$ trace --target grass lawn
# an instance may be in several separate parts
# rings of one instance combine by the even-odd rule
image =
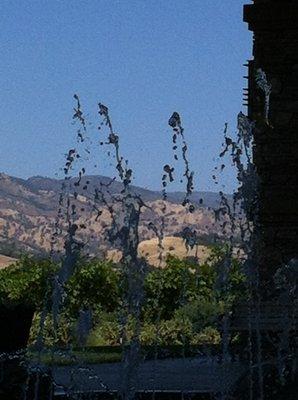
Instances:
[[[102,347],[98,349],[90,348],[92,349],[76,349],[72,350],[54,349],[46,349],[41,352],[40,357],[40,363],[48,365],[55,365],[59,366],[72,365],[80,363],[94,364],[120,362],[122,357],[121,348],[119,347],[112,348],[108,347],[106,348]],[[30,361],[34,362],[38,362],[38,352],[29,349],[27,354]]]
[[[81,363],[94,364],[120,362],[122,359],[122,352],[123,350],[121,346],[99,346],[97,347],[75,348],[71,350],[63,349],[44,349],[40,355],[40,362],[43,364],[61,366],[72,365]],[[160,359],[171,358],[192,357],[201,354],[209,354],[219,352],[217,346],[207,346],[208,348],[200,346],[193,346],[190,348],[185,348],[178,346],[165,346],[157,348],[153,346],[142,346],[142,351],[143,359],[147,360],[156,358]],[[33,362],[33,363],[38,362],[38,353],[32,349],[28,349],[27,353],[29,360]]]

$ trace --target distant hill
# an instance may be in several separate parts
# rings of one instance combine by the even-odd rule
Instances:
[[[23,185],[31,191],[39,191],[41,190],[58,192],[61,188],[62,180],[55,179],[36,176],[37,177],[32,177],[26,180],[22,180],[18,178],[10,178]],[[220,200],[219,194],[215,192],[205,191],[194,191],[191,196],[191,201],[196,205],[202,204],[203,207],[209,207],[214,208],[218,207]],[[81,181],[81,185],[77,190],[80,194],[84,195],[84,190],[82,189],[85,185],[89,181],[89,190],[99,187],[100,183],[105,184],[110,183],[111,179],[104,176],[84,176]],[[155,191],[132,185],[132,190],[137,194],[141,196],[144,201],[153,201],[162,199],[162,195],[161,191]],[[185,195],[185,192],[174,191],[176,192],[169,192],[167,197],[168,201],[175,203],[181,203]],[[113,194],[120,193],[123,188],[122,183],[118,181],[113,181],[108,190]],[[76,182],[79,178],[72,178],[72,183]],[[228,199],[231,200],[231,195],[227,195]]]
[[[63,180],[49,178],[37,176],[26,179],[21,179],[4,174],[0,174],[0,253],[7,255],[16,256],[25,251],[37,254],[47,254],[50,250],[50,243],[58,210],[59,197]],[[181,203],[185,194],[181,192],[169,192],[166,205],[164,234],[168,236],[178,236],[186,226],[191,227],[197,231],[203,241],[214,235],[222,235],[219,225],[215,223],[213,209],[219,205],[220,198],[218,194],[211,192],[194,192],[191,199],[196,208],[193,213],[189,213]],[[109,213],[103,206],[99,205],[102,213],[100,217],[96,219],[97,214],[93,209],[92,199],[96,188],[103,184],[109,183],[110,179],[103,176],[83,176],[80,186],[74,186],[79,178],[70,179],[71,192],[76,191],[78,195],[76,205],[80,215],[80,223],[86,227],[81,234],[82,241],[88,242],[88,250],[92,255],[107,251],[112,245],[105,240],[105,235],[111,221]],[[151,207],[145,209],[141,216],[140,231],[140,240],[148,240],[154,238],[154,233],[148,227],[149,222],[153,222],[158,227],[160,223],[161,210],[163,205],[162,193],[158,191],[153,191],[132,185],[133,191],[140,196]],[[122,192],[122,184],[115,180],[109,187],[110,193],[115,194]],[[63,242],[58,240],[57,248],[62,249]]]
[[[0,254],[0,269],[5,268],[13,264],[17,261],[15,258],[13,258]]]

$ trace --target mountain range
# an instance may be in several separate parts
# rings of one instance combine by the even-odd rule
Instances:
[[[0,253],[11,256],[19,256],[23,251],[39,255],[49,253],[57,219],[58,209],[65,207],[65,201],[60,207],[63,180],[38,176],[25,179],[14,177],[1,173],[0,178]],[[164,216],[165,223],[163,232],[164,236],[179,236],[186,227],[195,230],[202,243],[214,236],[223,236],[219,223],[215,223],[214,210],[221,203],[219,194],[212,192],[194,192],[191,197],[191,201],[194,206],[194,210],[191,214],[187,208],[181,204],[185,196],[184,192],[168,192],[166,201],[164,201],[162,192],[145,189],[137,186],[131,186],[132,191],[141,197],[147,206],[141,214],[139,230],[140,241],[151,239],[156,235],[148,226],[151,221],[156,227],[160,227],[161,216]],[[74,201],[78,211],[76,217],[80,224],[85,229],[78,234],[82,241],[88,243],[88,250],[91,254],[98,255],[114,247],[106,239],[106,234],[111,222],[110,214],[103,203],[96,206],[97,213],[94,209],[94,192],[100,186],[113,195],[120,194],[123,187],[122,183],[103,176],[83,176],[78,186],[78,178],[73,178],[67,181],[71,193],[77,192]],[[63,240],[64,226],[59,235],[55,236],[54,245],[59,252],[63,249]],[[161,211],[166,205],[166,212]],[[231,200],[230,194],[227,199]],[[101,215],[97,214],[99,209]]]

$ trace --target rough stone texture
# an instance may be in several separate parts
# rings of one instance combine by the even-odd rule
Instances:
[[[249,62],[249,81],[248,114],[251,119],[256,121],[254,159],[260,179],[259,208],[257,218],[258,223],[257,230],[259,235],[260,275],[262,283],[270,280],[279,264],[286,262],[293,257],[298,257],[298,125],[298,2],[289,0],[255,0],[253,4],[244,6],[244,21],[249,23],[249,29],[254,32],[254,45],[253,50],[254,60]],[[265,121],[264,114],[264,93],[256,86],[255,75],[258,68],[263,70],[272,86],[272,91],[270,99],[269,126]]]

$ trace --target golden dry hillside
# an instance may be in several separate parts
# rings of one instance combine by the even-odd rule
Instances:
[[[18,261],[14,258],[3,255],[0,255],[0,269],[5,268],[11,265],[15,262]]]
[[[139,246],[139,255],[143,257],[147,260],[150,265],[157,266],[164,266],[167,255],[174,255],[180,259],[188,257],[197,257],[199,261],[205,261],[210,253],[209,249],[205,246],[200,245],[196,246],[192,249],[187,250],[184,242],[182,238],[178,237],[168,236],[163,239],[162,244],[163,248],[162,252],[158,244],[158,240],[155,238],[141,242]],[[160,253],[162,257],[160,265],[160,263]]]
[[[34,254],[49,254],[59,206],[62,180],[39,177],[31,178],[27,180],[12,177],[4,174],[0,174],[0,254],[12,254],[17,257],[24,252]],[[149,242],[157,236],[149,226],[153,224],[157,231],[161,231],[161,219],[164,219],[163,235],[169,237],[180,236],[186,227],[196,231],[201,243],[205,243],[216,235],[224,238],[225,234],[219,224],[215,220],[213,207],[218,206],[218,194],[207,192],[195,192],[193,202],[195,206],[194,212],[190,213],[187,207],[182,206],[183,192],[177,192],[169,193],[167,202],[161,200],[161,192],[147,190],[142,188],[132,187],[136,194],[140,195],[147,206],[143,208],[140,219],[139,232],[140,241],[147,241],[149,247],[154,245],[155,241]],[[76,222],[80,228],[78,232],[78,239],[87,244],[84,249],[92,256],[101,256],[114,247],[107,239],[107,234],[111,226],[111,218],[107,208],[98,202],[94,211],[94,192],[102,181],[109,182],[108,178],[96,176],[82,178],[82,184],[83,188],[75,186],[76,182],[75,178],[70,181],[71,193],[77,191],[76,201],[73,195],[71,200],[78,210]],[[65,229],[61,225],[62,229],[60,236],[55,239],[55,250],[63,251]],[[119,195],[122,188],[121,183],[115,181],[109,190],[115,195]],[[170,247],[176,247],[176,251],[180,253],[179,238],[168,239],[176,242],[174,245],[165,243],[167,251],[171,252]],[[155,256],[150,254],[152,263]],[[84,190],[89,182],[88,190]],[[200,197],[204,198],[203,203]],[[155,254],[155,250],[150,250]]]
[[[157,238],[154,238],[140,242],[138,249],[139,255],[140,257],[144,257],[149,264],[153,266],[159,266],[164,267],[166,258],[169,255],[174,255],[180,259],[191,257],[197,257],[199,261],[205,261],[210,254],[210,250],[205,246],[200,245],[196,246],[192,249],[187,250],[183,239],[179,237],[167,236],[162,241],[163,250],[160,249]],[[121,252],[115,249],[107,251],[107,258],[112,261],[119,262],[121,258]],[[160,254],[161,256],[161,263],[160,260]]]

